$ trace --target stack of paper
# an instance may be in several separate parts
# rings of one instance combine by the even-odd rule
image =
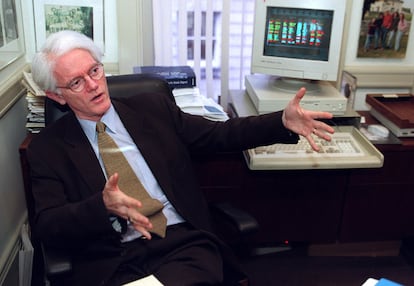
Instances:
[[[44,113],[44,103],[45,95],[44,91],[40,89],[36,83],[34,82],[30,73],[24,72],[23,75],[24,75],[22,83],[27,90],[26,99],[28,103],[28,111],[26,127],[30,133],[38,133],[45,126]]]
[[[190,114],[199,115],[211,120],[226,121],[229,117],[220,105],[216,103],[213,99],[201,95],[197,86],[192,88],[177,88],[172,91],[177,105],[185,112]]]
[[[185,112],[197,115],[203,115],[204,113],[203,105],[203,101],[198,88],[194,87],[195,88],[177,88],[172,90],[177,105]]]
[[[229,118],[227,114],[223,109],[221,105],[217,104],[212,98],[209,98],[203,97],[204,106],[204,112],[203,116],[206,118],[211,120],[224,121],[228,120]]]

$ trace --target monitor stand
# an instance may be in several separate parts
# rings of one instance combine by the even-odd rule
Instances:
[[[297,91],[304,85],[308,90],[305,96],[301,101],[301,105],[304,109],[319,111],[327,111],[337,115],[342,115],[346,112],[347,100],[333,85],[328,82],[322,81],[306,81],[278,78],[272,76],[255,74],[246,76],[245,81],[246,90],[259,114],[267,113],[284,109],[289,101],[293,98]]]

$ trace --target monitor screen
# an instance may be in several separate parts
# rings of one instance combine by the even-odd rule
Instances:
[[[291,58],[314,60],[323,61],[328,61],[329,55],[330,39],[333,14],[333,10],[322,10],[276,7],[267,7],[265,41],[263,54],[266,56],[273,56]]]
[[[302,0],[256,0],[255,7],[255,12],[251,69],[252,74],[256,73],[287,78],[311,80],[338,81],[339,66],[343,33],[343,27],[345,16],[346,0],[314,0],[310,1]]]

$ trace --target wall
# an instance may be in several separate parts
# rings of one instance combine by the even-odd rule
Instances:
[[[19,236],[21,226],[25,222],[27,215],[20,164],[18,149],[20,144],[26,136],[25,124],[27,111],[26,103],[24,97],[21,97],[5,115],[0,120],[0,128],[1,132],[0,141],[0,146],[1,150],[0,155],[0,181],[1,183],[0,192],[0,251],[1,255],[0,260],[0,270],[6,270],[2,267],[7,263],[13,261],[13,257],[8,259]]]
[[[25,199],[19,157],[18,148],[26,134],[25,124],[27,111],[25,100],[22,97],[23,93],[23,89],[20,83],[22,72],[26,67],[26,61],[23,55],[0,70],[0,171],[0,181],[1,185],[0,190],[0,285],[3,283],[11,267],[16,269],[16,255],[19,248],[18,240],[21,226],[27,219]],[[16,277],[9,277],[5,283],[14,283],[11,281],[16,281]],[[20,5],[16,5],[17,9]]]
[[[154,65],[153,27],[152,22],[152,0],[118,0],[117,3],[118,47],[119,73],[122,74],[132,73],[134,65]]]

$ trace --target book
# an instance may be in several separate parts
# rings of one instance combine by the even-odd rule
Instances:
[[[362,285],[363,286],[403,286],[403,285],[387,279],[385,278],[376,279],[372,278],[368,278]]]
[[[403,285],[398,283],[385,278],[381,278],[379,279],[377,284],[374,285],[378,286],[403,286]]]
[[[134,73],[145,73],[156,74],[163,77],[169,84],[172,89],[179,88],[190,88],[196,86],[196,78],[195,74],[193,70],[190,66],[136,66],[132,68]]]

